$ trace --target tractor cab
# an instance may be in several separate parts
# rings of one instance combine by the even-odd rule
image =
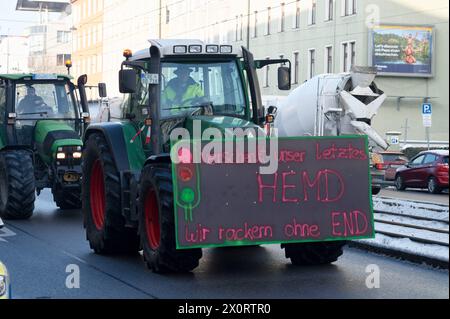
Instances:
[[[278,76],[280,89],[290,90],[290,61],[285,59],[271,60],[254,60],[252,54],[244,48],[227,45],[210,45],[197,40],[150,40],[151,47],[133,54],[129,49],[124,51],[125,59],[119,73],[119,88],[121,93],[125,93],[125,99],[120,103],[110,103],[108,111],[111,116],[105,116],[104,110],[100,110],[103,121],[127,121],[135,124],[139,134],[133,141],[143,141],[147,156],[169,151],[169,135],[174,128],[182,126],[191,130],[195,120],[200,120],[203,130],[208,127],[215,127],[221,129],[240,127],[258,127],[264,124],[266,117],[262,103],[256,70],[271,64],[279,64]],[[151,138],[160,134],[162,138]]]

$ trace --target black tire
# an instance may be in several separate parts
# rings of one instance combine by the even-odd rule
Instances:
[[[176,236],[173,200],[173,189],[171,168],[170,164],[153,164],[145,167],[141,177],[139,201],[139,232],[143,253],[144,261],[148,267],[157,273],[162,273],[173,272],[182,273],[191,271],[199,265],[199,261],[202,256],[202,249],[176,250]],[[154,221],[150,226],[150,220]]]
[[[283,244],[282,246],[285,250],[285,254],[286,258],[290,258],[293,265],[318,265],[329,264],[337,261],[339,257],[343,254],[343,248],[347,241],[329,241],[327,242],[299,243],[291,244]]]
[[[429,193],[434,194],[438,194],[442,192],[442,188],[439,187],[435,178],[436,177],[430,177],[428,181],[428,183],[427,188]]]
[[[406,186],[404,182],[402,177],[399,175],[397,175],[395,179],[395,186],[397,190],[401,191],[406,189]]]
[[[377,186],[373,186],[372,189],[372,195],[378,195],[381,191],[381,187]]]
[[[95,133],[89,136],[86,142],[83,154],[82,205],[83,220],[86,231],[86,236],[91,248],[98,254],[131,253],[137,253],[139,250],[139,239],[135,229],[125,228],[125,219],[122,214],[121,207],[121,195],[120,175],[116,168],[108,145],[102,134]]]
[[[7,219],[27,219],[31,217],[34,209],[35,193],[35,181],[32,157],[30,152],[23,150],[13,150],[0,152],[0,217]]]
[[[54,200],[56,204],[60,209],[64,210],[75,209],[79,209],[82,207],[81,196],[81,189],[59,189],[52,188],[52,192]]]

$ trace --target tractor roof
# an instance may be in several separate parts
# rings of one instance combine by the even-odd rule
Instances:
[[[227,56],[242,57],[242,48],[227,44],[220,44],[206,43],[200,40],[192,39],[169,39],[159,40],[161,39],[153,40],[149,40],[151,46],[157,47],[161,54],[161,58],[173,56],[193,56],[222,55]],[[145,49],[137,52],[132,56],[131,60],[138,60],[148,58],[150,57],[150,49]]]
[[[72,80],[72,76],[65,74],[55,74],[33,73],[17,73],[15,74],[11,73],[9,74],[0,74],[0,79],[6,79],[15,81],[20,80],[28,79],[35,80],[52,80],[56,79],[61,78],[68,80]]]

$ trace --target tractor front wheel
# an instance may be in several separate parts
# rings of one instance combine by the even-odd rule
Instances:
[[[343,248],[347,241],[329,241],[327,242],[297,243],[291,244],[283,244],[282,246],[285,250],[285,257],[291,259],[292,264],[297,265],[318,265],[329,264],[338,260],[338,259],[343,253]]]
[[[139,200],[139,232],[144,260],[148,267],[157,273],[175,272],[179,273],[191,271],[199,265],[199,261],[202,256],[202,249],[176,250],[176,232],[173,202],[173,188],[171,170],[170,164],[156,164],[146,166],[143,171],[141,178]]]
[[[11,150],[9,151],[4,151],[0,153],[0,217],[7,219],[27,219],[31,217],[34,209],[35,193],[35,182],[32,156],[30,152],[23,150]]]
[[[121,209],[121,194],[120,176],[115,164],[108,144],[102,134],[95,133],[89,136],[86,142],[83,155],[84,161],[83,168],[82,191],[82,209],[84,224],[86,231],[87,238],[91,247],[97,254],[125,253],[137,253],[139,250],[139,239],[135,230],[125,227],[125,219],[122,214]]]

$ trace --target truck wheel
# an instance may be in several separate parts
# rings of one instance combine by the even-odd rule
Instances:
[[[64,190],[52,188],[52,192],[54,200],[56,204],[59,208],[63,210],[74,209],[80,209],[82,205],[81,200],[81,190],[79,189],[68,190]]]
[[[86,143],[83,155],[84,161],[83,168],[82,191],[82,209],[84,225],[90,246],[96,253],[101,254],[124,253],[136,253],[139,249],[139,239],[135,230],[131,229],[125,227],[125,220],[121,211],[121,200],[120,195],[121,191],[120,178],[119,173],[115,167],[109,146],[104,137],[100,134],[91,134]]]
[[[20,150],[0,152],[0,217],[7,219],[27,219],[31,217],[34,209],[35,193],[35,183],[33,163],[31,155],[28,151]]]
[[[144,260],[148,267],[157,273],[174,272],[189,272],[198,266],[202,253],[202,249],[177,250],[175,238],[176,234],[173,201],[173,188],[171,170],[170,164],[157,164],[145,166],[141,177],[139,201],[139,232]]]
[[[292,264],[297,265],[317,265],[328,264],[336,261],[343,253],[343,248],[347,241],[329,241],[327,242],[299,243],[291,244],[283,244],[282,246],[285,250],[285,257],[291,259]]]

